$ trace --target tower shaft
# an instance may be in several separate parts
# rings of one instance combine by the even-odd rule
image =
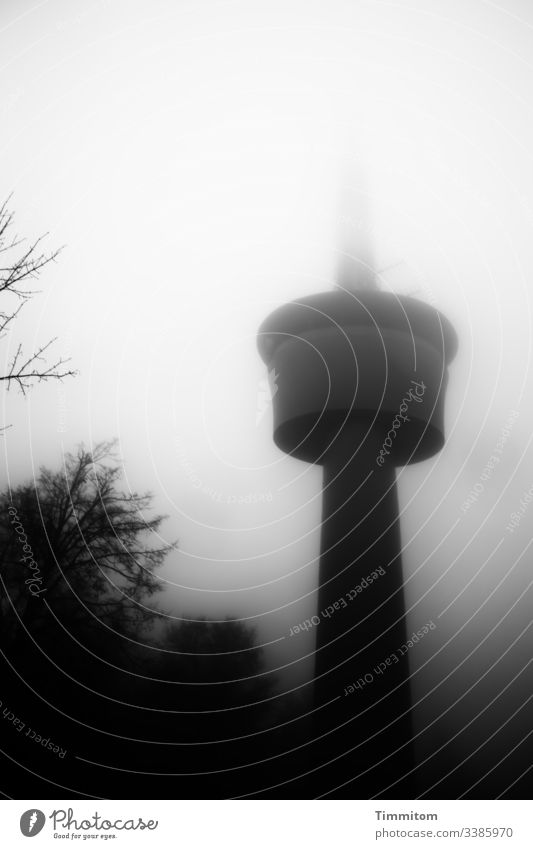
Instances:
[[[380,429],[369,429],[368,423],[349,419],[333,442],[324,459],[322,532],[318,598],[318,616],[315,680],[316,730],[324,740],[318,744],[324,762],[324,752],[343,755],[335,767],[335,779],[358,783],[378,793],[412,769],[409,667],[407,652],[398,504],[395,469],[392,463],[380,467],[375,463],[385,435]],[[402,796],[396,785],[391,796]],[[403,788],[411,779],[403,779]]]

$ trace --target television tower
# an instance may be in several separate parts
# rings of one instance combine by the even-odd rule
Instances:
[[[314,796],[411,798],[414,794],[409,652],[433,628],[415,617],[407,630],[403,585],[396,467],[428,459],[441,449],[444,442],[444,399],[449,363],[457,351],[457,334],[442,313],[420,300],[379,290],[376,283],[366,213],[352,191],[346,190],[340,224],[342,242],[337,287],[332,291],[310,295],[276,309],[259,327],[258,349],[270,372],[275,369],[278,389],[273,399],[274,442],[290,456],[323,466],[323,503],[317,609],[315,669],[315,722],[305,770]],[[413,633],[425,628],[421,637]]]

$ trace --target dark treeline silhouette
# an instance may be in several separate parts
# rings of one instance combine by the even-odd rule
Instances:
[[[164,595],[159,573],[172,546],[159,535],[164,517],[153,513],[149,494],[123,493],[112,443],[101,443],[91,452],[82,447],[64,458],[59,471],[41,470],[32,483],[24,483],[0,494],[0,759],[5,793],[15,798],[222,798],[246,796],[265,798],[314,798],[325,792],[335,797],[353,798],[352,782],[343,785],[344,756],[333,749],[330,736],[309,720],[310,701],[276,693],[276,676],[266,668],[264,654],[253,629],[240,620],[180,619],[157,607]],[[456,798],[454,762],[447,748],[416,774],[417,794],[437,782],[433,798]],[[495,796],[494,772],[479,785],[480,798]],[[357,798],[369,798],[363,774]],[[397,798],[393,785],[388,798]]]
[[[109,798],[224,797],[245,794],[280,779],[275,751],[284,733],[265,730],[283,718],[273,688],[273,676],[264,669],[262,649],[256,645],[254,630],[239,621],[179,621],[157,607],[157,596],[163,586],[157,574],[172,546],[160,538],[161,515],[150,516],[151,496],[120,491],[120,472],[111,443],[102,443],[91,452],[82,447],[65,457],[60,471],[41,470],[35,479],[0,495],[0,646],[2,653],[2,758],[9,777],[10,796],[20,797],[92,796]]]

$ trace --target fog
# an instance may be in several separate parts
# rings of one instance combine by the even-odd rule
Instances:
[[[66,451],[117,435],[127,488],[154,492],[154,506],[166,514],[164,539],[180,541],[164,567],[165,591],[160,601],[170,617],[239,616],[254,624],[283,685],[295,686],[310,676],[313,635],[288,638],[289,628],[315,612],[322,471],[283,455],[274,445],[266,369],[255,348],[257,328],[269,311],[289,300],[333,287],[346,228],[352,226],[354,243],[370,243],[381,288],[430,301],[453,322],[459,337],[459,352],[451,367],[446,406],[447,443],[434,459],[398,471],[409,620],[413,628],[433,617],[439,628],[413,659],[414,685],[419,697],[460,664],[450,680],[457,698],[495,661],[498,686],[487,693],[482,679],[464,712],[472,716],[519,672],[531,654],[530,608],[531,517],[526,508],[516,528],[506,528],[533,482],[531,442],[531,280],[533,274],[531,124],[533,15],[525,2],[312,2],[77,2],[48,1],[3,4],[3,98],[0,193],[12,196],[18,232],[32,237],[48,231],[47,246],[67,246],[39,282],[40,290],[2,350],[8,361],[19,338],[30,348],[53,336],[57,353],[70,357],[80,375],[59,385],[38,385],[28,397],[4,392],[3,474],[12,485],[32,476],[41,464],[58,467]],[[343,181],[362,179],[369,210],[347,222],[340,205]],[[527,669],[518,682],[526,694]],[[499,444],[498,462],[486,469]]]

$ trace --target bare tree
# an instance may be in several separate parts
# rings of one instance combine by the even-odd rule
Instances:
[[[36,280],[44,267],[56,260],[60,250],[45,254],[41,248],[43,236],[28,244],[13,231],[14,214],[9,210],[9,197],[0,207],[0,293],[4,309],[0,309],[0,339],[5,336],[27,302],[36,294],[36,290],[31,287],[32,281]],[[68,376],[73,376],[76,372],[65,367],[70,359],[59,358],[48,365],[46,355],[56,339],[53,338],[29,354],[24,352],[22,344],[18,345],[5,374],[0,374],[0,381],[5,381],[9,386],[16,383],[24,395],[34,382],[56,379],[61,380]]]
[[[45,632],[50,623],[48,610],[71,630],[87,632],[100,621],[123,633],[134,633],[142,624],[153,620],[154,616],[148,605],[148,599],[161,588],[156,572],[173,545],[159,543],[158,530],[164,516],[147,517],[151,501],[150,494],[124,493],[118,487],[121,469],[114,461],[113,442],[102,442],[91,452],[80,446],[75,454],[66,455],[63,470],[55,472],[43,468],[34,482],[22,485],[0,496],[0,574],[3,590],[0,607],[4,640],[14,634],[19,620],[35,634]]]

